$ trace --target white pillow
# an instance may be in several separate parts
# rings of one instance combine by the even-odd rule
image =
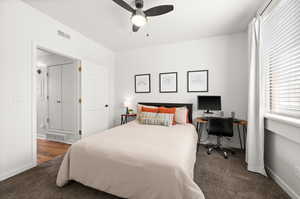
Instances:
[[[175,118],[175,122],[178,124],[186,124],[188,121],[187,122],[188,118],[188,109],[185,107],[179,107],[181,108],[176,108]]]

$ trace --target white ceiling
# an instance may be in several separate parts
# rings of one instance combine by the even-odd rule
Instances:
[[[46,56],[53,55],[53,53],[47,51],[42,49],[38,48],[36,54],[37,52],[37,57]]]
[[[115,51],[120,51],[159,44],[198,39],[202,37],[220,35],[245,31],[249,22],[259,8],[264,2],[264,0],[144,0],[145,4],[144,9],[163,4],[172,4],[176,7],[173,12],[166,15],[151,18],[148,24],[137,33],[131,32],[130,13],[117,5],[110,0],[22,0],[46,14],[68,26],[78,31],[91,39],[100,43],[106,47]],[[124,0],[132,4],[134,0]],[[149,38],[145,35],[149,33]]]

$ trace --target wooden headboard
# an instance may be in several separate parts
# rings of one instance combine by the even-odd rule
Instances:
[[[172,107],[186,107],[188,110],[188,119],[191,124],[193,121],[193,104],[176,103],[156,103],[140,102],[137,104],[148,106],[154,106],[159,107],[161,106],[169,108]]]

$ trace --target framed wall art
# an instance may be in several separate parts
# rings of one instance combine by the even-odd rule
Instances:
[[[135,93],[151,93],[151,75],[149,74],[137,74],[139,75],[135,75]]]
[[[171,72],[167,73],[160,73],[159,76],[159,89],[160,93],[177,93],[178,87],[177,72]]]
[[[208,92],[209,90],[208,85],[209,79],[208,70],[198,70],[196,71],[188,71],[187,74],[187,92]]]

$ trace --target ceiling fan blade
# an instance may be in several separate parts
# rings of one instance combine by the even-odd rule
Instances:
[[[140,28],[140,27],[133,25],[132,28],[133,32],[137,32]]]
[[[156,16],[157,16],[165,14],[174,10],[174,6],[172,5],[163,5],[155,7],[149,9],[144,12],[146,15],[147,16],[151,16],[149,17]]]
[[[125,9],[132,13],[136,12],[134,11],[136,10],[132,8],[129,4],[122,0],[111,0],[114,2]]]

